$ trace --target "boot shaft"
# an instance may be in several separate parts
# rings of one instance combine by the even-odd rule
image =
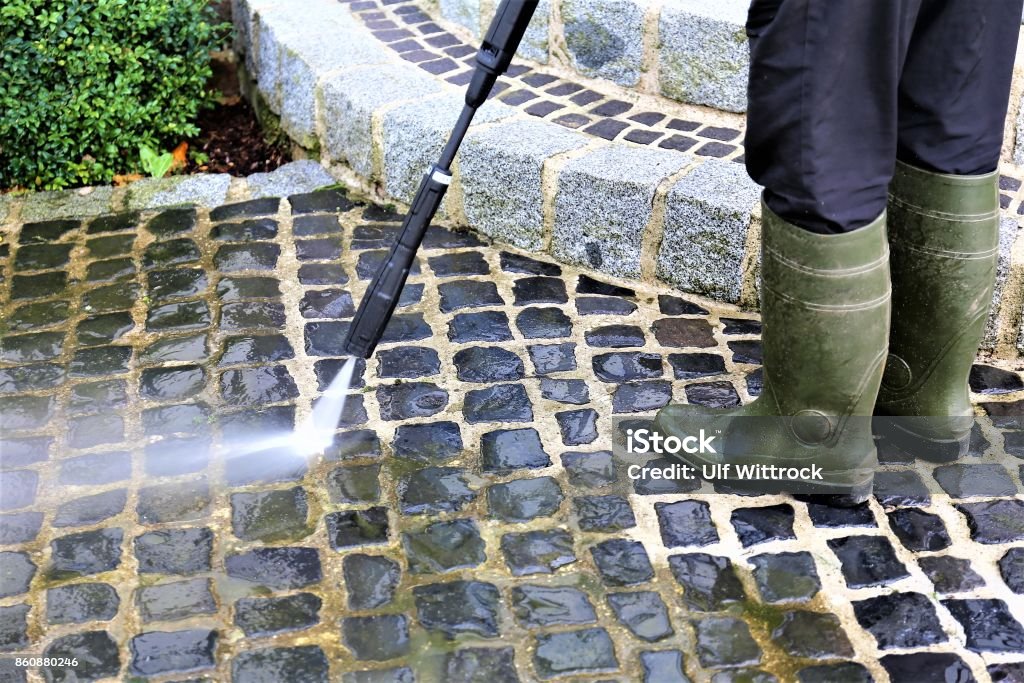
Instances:
[[[955,176],[933,173],[899,163],[890,190],[889,208],[893,303],[890,349],[877,409],[878,414],[946,418],[934,426],[947,437],[969,428],[972,411],[966,383],[982,337],[991,301],[996,275],[999,233],[998,172],[979,176]]]
[[[762,254],[762,300],[765,382],[782,415],[796,415],[808,410],[842,419],[850,415],[871,415],[887,348],[890,296],[889,265],[885,214],[861,230],[839,235],[823,235],[807,232],[784,221],[764,206]]]

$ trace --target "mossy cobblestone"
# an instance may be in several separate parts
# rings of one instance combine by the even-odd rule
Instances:
[[[571,674],[574,680],[681,680],[743,680],[831,680],[829,671],[881,673],[911,653],[938,667],[937,642],[980,679],[997,639],[1001,663],[1024,659],[1019,637],[1020,501],[1008,493],[970,488],[992,480],[948,469],[922,472],[950,490],[922,499],[885,484],[865,507],[842,512],[775,495],[761,499],[686,489],[635,486],[611,452],[612,410],[630,409],[630,419],[650,419],[655,399],[749,400],[746,377],[757,369],[728,342],[757,340],[752,319],[708,302],[498,248],[479,238],[433,228],[408,287],[415,291],[376,358],[360,364],[333,444],[307,459],[273,441],[303,422],[340,365],[339,338],[368,282],[357,274],[359,254],[384,248],[400,217],[337,190],[258,204],[166,211],[46,225],[6,223],[0,267],[4,319],[0,384],[4,447],[0,488],[0,650],[36,654],[93,655],[80,677],[270,681],[299,672],[309,680],[545,680]],[[1020,385],[978,369],[972,386],[998,413],[1021,399]],[[90,264],[125,258],[120,299],[97,296],[109,283],[87,279]],[[882,616],[932,608],[939,619],[919,634],[891,630]],[[581,297],[631,301],[633,310],[593,314],[576,307]],[[54,260],[17,259],[22,247],[67,246],[68,264]],[[29,260],[34,274],[67,273],[59,287],[16,286]],[[335,267],[335,278],[311,285],[299,275],[307,264]],[[332,251],[302,251],[297,241],[332,235]],[[490,299],[468,296],[466,282],[487,282]],[[985,426],[987,442],[1002,442],[1005,424]],[[975,615],[992,606],[995,625],[979,625]]]

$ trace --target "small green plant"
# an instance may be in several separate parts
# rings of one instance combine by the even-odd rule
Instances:
[[[58,190],[67,187],[111,182],[117,174],[137,173],[143,166],[138,151],[143,145],[156,150],[171,148],[199,133],[196,122],[199,111],[216,103],[216,95],[208,86],[212,73],[210,53],[224,46],[231,27],[220,22],[209,0],[0,0],[0,187]]]
[[[148,146],[144,145],[139,148],[140,161],[143,172],[152,177],[157,178],[162,178],[169,172],[174,164],[174,155],[170,152],[158,154]]]

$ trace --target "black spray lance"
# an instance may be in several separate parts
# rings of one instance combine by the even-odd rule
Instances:
[[[476,57],[476,68],[466,94],[464,107],[438,162],[424,176],[390,253],[369,286],[350,326],[344,350],[347,355],[369,358],[380,340],[397,304],[417,251],[451,181],[450,167],[477,109],[486,101],[498,77],[507,70],[538,4],[538,0],[502,0]]]

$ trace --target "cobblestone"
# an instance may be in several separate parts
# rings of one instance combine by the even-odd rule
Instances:
[[[450,638],[463,633],[473,633],[486,637],[495,637],[499,635],[498,624],[498,611],[499,592],[493,584],[476,581],[456,581],[413,588],[418,619],[426,629],[440,631]]]
[[[143,622],[162,621],[176,621],[203,614],[212,614],[218,610],[211,588],[210,579],[191,579],[188,580],[143,587],[136,593],[136,602]]]
[[[558,511],[564,496],[556,480],[550,477],[541,477],[533,479],[520,479],[502,484],[495,484],[488,489],[488,507],[491,515],[508,522],[524,522],[535,518],[553,515]]]
[[[765,554],[752,557],[750,561],[754,568],[754,578],[762,598],[767,603],[805,602],[811,600],[821,588],[821,584],[812,555],[806,552],[789,553],[784,552],[776,554]]]
[[[512,576],[522,576],[532,574],[550,574],[560,567],[574,563],[577,559],[573,548],[572,537],[568,532],[561,530],[534,531],[506,533],[501,540],[501,549]]]
[[[611,672],[618,669],[618,663],[614,651],[612,641],[606,630],[599,628],[549,634],[538,636],[534,658],[540,678],[547,679],[568,674]]]
[[[359,554],[346,556],[343,566],[345,580],[348,588],[348,605],[354,610],[365,610],[378,608],[388,604],[393,600],[401,577],[401,570],[397,562],[384,557]]]
[[[670,556],[669,564],[676,581],[684,588],[684,600],[690,608],[699,611],[715,611],[744,600],[744,591],[730,559],[703,553],[693,553]]]
[[[947,637],[942,628],[933,605],[924,595],[917,593],[895,593],[853,603],[858,622],[875,637],[880,649],[907,648],[923,647],[945,641]]]
[[[479,237],[433,227],[378,355],[358,365],[336,432],[322,453],[300,455],[277,439],[304,423],[345,360],[340,351],[347,324],[401,216],[333,191],[205,209],[148,210],[93,220],[7,225],[0,263],[4,332],[0,362],[0,408],[5,429],[0,494],[0,650],[91,658],[77,669],[51,669],[49,680],[151,678],[158,680],[524,681],[548,679],[816,683],[936,675],[1015,680],[1024,651],[1016,597],[1022,590],[1017,470],[991,460],[992,444],[1016,447],[1010,416],[1020,397],[1019,373],[991,364],[975,367],[971,386],[989,414],[963,461],[920,468],[885,448],[874,500],[853,509],[832,508],[804,499],[713,494],[697,482],[631,479],[611,451],[612,415],[637,428],[668,400],[726,406],[750,399],[759,355],[757,320],[662,290],[492,246]]]
[[[58,664],[47,668],[48,677],[55,681],[71,683],[77,680],[95,680],[116,675],[121,667],[121,658],[117,643],[106,631],[86,631],[57,638],[44,650],[44,656],[56,659],[80,659],[85,666],[73,667],[62,667]]]
[[[896,555],[891,542],[884,537],[870,536],[850,536],[844,538],[829,540],[828,545],[838,558],[842,566],[842,571],[848,586],[858,588],[888,584],[908,576],[906,568]]]
[[[419,532],[405,532],[403,540],[404,549],[409,563],[409,571],[414,574],[435,573],[443,573],[458,569],[474,567],[485,561],[484,542],[475,523],[469,520],[457,520],[450,522],[439,522],[429,525]]]

